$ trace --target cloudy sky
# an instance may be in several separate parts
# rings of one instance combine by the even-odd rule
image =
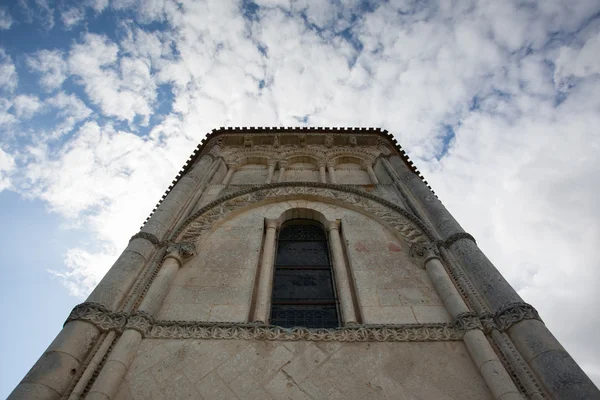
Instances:
[[[1,334],[0,398],[8,394],[57,333],[71,308],[86,296],[125,247],[201,138],[211,129],[222,126],[372,126],[385,128],[394,134],[450,210],[524,298],[538,309],[545,322],[596,383],[600,385],[600,296],[597,289],[600,283],[600,213],[598,205],[600,170],[600,3],[596,0],[427,1],[423,0],[376,1],[248,0],[241,1],[99,0],[70,1],[19,0],[0,5],[0,218],[3,258],[0,297],[5,315]]]

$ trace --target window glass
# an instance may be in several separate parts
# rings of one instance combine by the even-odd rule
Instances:
[[[289,221],[282,227],[279,234],[273,286],[271,316],[271,324],[285,327],[330,328],[339,326],[337,303],[334,287],[327,238],[326,234],[322,227],[313,221],[297,219]]]

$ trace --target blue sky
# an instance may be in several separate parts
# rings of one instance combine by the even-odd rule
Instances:
[[[0,4],[0,220],[4,234],[1,243],[4,260],[0,294],[12,328],[2,332],[0,352],[11,362],[0,365],[0,398],[8,394],[53,338],[72,307],[82,301],[115,260],[205,133],[219,126],[377,126],[393,132],[445,204],[522,296],[539,310],[546,323],[596,383],[600,383],[600,342],[594,331],[600,328],[598,285],[600,281],[600,212],[597,206],[600,184],[600,4],[596,0],[416,1],[348,1],[268,0],[252,1],[92,0],[74,1],[22,0]]]

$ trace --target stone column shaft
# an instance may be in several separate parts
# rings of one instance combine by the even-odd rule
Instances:
[[[379,184],[379,182],[375,174],[371,165],[367,165],[366,168],[368,174],[372,183],[375,184]]]
[[[488,340],[480,329],[473,329],[466,332],[463,339],[474,363],[486,382],[495,399],[509,400],[522,400],[522,397],[508,373],[497,356]],[[411,253],[417,253],[447,310],[454,319],[470,311],[451,280],[441,262],[431,248],[415,246],[417,250],[411,248]]]
[[[357,324],[358,320],[351,290],[351,285],[342,247],[339,230],[339,222],[331,220],[327,228],[329,233],[329,238],[336,284],[338,293],[342,320],[345,326]]]
[[[275,164],[273,163],[269,163],[268,168],[268,175],[266,181],[267,184],[271,182],[273,175],[275,167]]]
[[[231,179],[234,172],[235,172],[236,168],[236,167],[232,165],[230,167],[228,164],[228,170],[222,182],[222,185],[227,185]]]
[[[337,183],[336,179],[335,168],[333,164],[328,164],[327,167],[329,173],[330,183],[334,183],[333,184]]]
[[[319,169],[321,183],[325,183],[327,182],[326,171],[325,166],[320,164]]]
[[[113,398],[134,357],[143,338],[141,333],[136,329],[129,328],[122,334],[93,385],[86,399],[93,400],[109,400]],[[139,307],[139,311],[151,317],[159,311],[163,301],[169,290],[179,268],[183,263],[183,259],[192,255],[194,246],[178,244],[169,247],[162,266]]]
[[[47,400],[61,399],[70,386],[78,371],[82,366],[88,353],[94,345],[100,334],[99,328],[87,322],[75,320],[68,322],[43,354],[9,396],[8,399],[12,400],[49,399]]]
[[[276,243],[276,230],[277,222],[274,220],[266,220],[267,224],[260,269],[260,273],[259,277],[254,310],[254,314],[252,318],[253,322],[267,323],[269,319],[272,293],[274,270],[274,259]]]
[[[278,177],[277,182],[283,182],[284,180],[285,171],[285,167],[284,166],[280,166],[279,169],[279,173]]]

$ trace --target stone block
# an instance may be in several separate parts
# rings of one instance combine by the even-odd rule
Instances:
[[[406,307],[401,306],[397,307],[363,307],[363,316],[367,324],[404,324],[417,323],[417,321],[411,307]]]
[[[309,375],[312,370],[320,365],[328,356],[328,354],[324,352],[314,345],[311,345],[303,352],[297,356],[288,364],[283,367],[283,370],[296,382],[300,382]]]
[[[208,320],[210,321],[229,322],[246,322],[248,315],[249,308],[247,303],[234,305],[213,305],[211,308]]]
[[[301,400],[311,400],[311,397],[305,392],[290,378],[284,372],[280,371],[265,385],[266,390],[271,394],[273,398],[278,399]]]
[[[444,306],[412,306],[413,311],[416,318],[417,322],[422,323],[445,323],[453,321],[451,317],[448,313]]]
[[[229,388],[241,399],[246,399],[267,400],[272,399],[271,395],[263,389],[261,385],[259,385],[255,379],[247,373],[243,373],[234,379],[229,383]]]
[[[238,399],[235,395],[217,373],[214,371],[206,376],[195,385],[196,389],[201,396],[205,399],[216,400],[227,400]]]

